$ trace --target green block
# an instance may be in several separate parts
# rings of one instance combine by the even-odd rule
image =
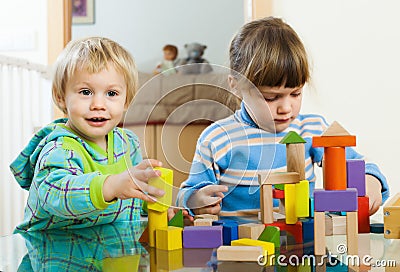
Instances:
[[[275,189],[284,190],[284,185],[286,184],[275,184],[274,187]]]
[[[275,248],[280,248],[280,231],[279,227],[273,226],[266,226],[262,233],[260,235],[258,239],[258,240],[268,242],[274,243]]]
[[[285,136],[280,142],[282,144],[291,144],[306,143],[306,141],[297,133],[293,131],[289,131]]]
[[[179,210],[172,219],[168,222],[168,226],[173,226],[182,228],[184,227],[183,214],[182,210],[180,208]]]

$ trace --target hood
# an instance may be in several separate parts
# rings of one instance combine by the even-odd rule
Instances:
[[[10,169],[14,176],[16,180],[23,189],[28,190],[30,188],[34,174],[35,168],[36,163],[40,153],[45,145],[49,142],[54,140],[60,137],[66,136],[75,138],[79,138],[76,135],[59,125],[60,124],[64,124],[68,121],[64,117],[63,119],[59,119],[39,130],[32,138],[28,144],[11,164]]]

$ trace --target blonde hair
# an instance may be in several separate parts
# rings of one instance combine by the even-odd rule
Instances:
[[[123,74],[126,84],[127,92],[125,105],[128,106],[135,96],[138,86],[138,77],[135,63],[129,52],[116,42],[104,37],[89,37],[69,42],[65,48],[56,60],[52,86],[52,96],[55,103],[65,114],[67,109],[61,105],[65,97],[66,85],[77,69],[84,69],[90,73],[97,73],[106,68],[108,64],[112,63],[117,71]]]
[[[232,41],[230,47],[230,68],[234,71],[244,76],[256,86],[283,87],[292,88],[302,86],[310,79],[309,65],[306,51],[300,39],[294,30],[280,19],[272,17],[268,17],[250,22],[244,25],[235,36]]]

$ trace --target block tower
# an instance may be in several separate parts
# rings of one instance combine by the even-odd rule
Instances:
[[[358,255],[358,192],[357,188],[349,188],[347,184],[346,155],[346,147],[356,145],[356,137],[349,134],[339,123],[334,122],[320,137],[313,137],[312,144],[313,147],[324,147],[323,176],[323,189],[316,189],[314,192],[314,251],[315,255],[324,255],[326,246],[325,237],[325,212],[346,212],[347,253],[353,255]],[[364,177],[365,172],[361,173]],[[364,188],[365,186],[365,178],[364,180]]]

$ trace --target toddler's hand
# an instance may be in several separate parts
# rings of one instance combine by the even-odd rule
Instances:
[[[366,194],[369,198],[369,214],[372,215],[377,212],[377,211],[382,203],[382,196],[381,192],[382,188],[380,181],[375,177],[371,175],[366,175]]]
[[[138,198],[144,200],[144,201],[155,202],[157,197],[163,196],[165,192],[164,191],[149,185],[147,183],[150,178],[161,176],[161,172],[152,168],[153,167],[161,166],[161,162],[153,159],[143,160],[143,161],[137,165],[119,174],[108,176],[104,183],[103,190],[104,200],[108,202],[116,198],[121,199]]]
[[[201,214],[205,213],[212,214],[218,214],[221,209],[220,204],[224,196],[223,192],[227,192],[228,190],[227,186],[221,185],[209,185],[200,189],[194,193],[188,200],[188,207],[193,210],[194,214]]]

